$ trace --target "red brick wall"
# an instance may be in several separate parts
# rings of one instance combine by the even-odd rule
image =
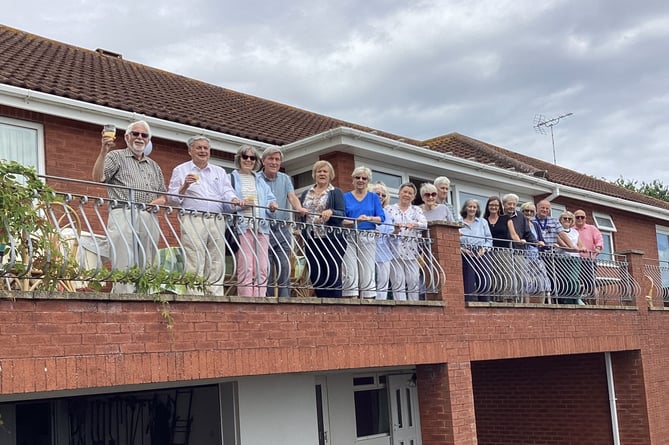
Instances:
[[[477,428],[479,445],[551,444],[606,445],[613,443],[604,360],[602,354],[577,355],[480,362],[472,362],[472,375]]]
[[[611,354],[615,391],[617,414],[621,443],[628,445],[642,445],[651,443],[648,420],[646,413],[648,409],[644,390],[645,386],[642,359],[639,351],[625,351]],[[660,435],[656,433],[656,437],[666,439],[668,435]],[[662,443],[660,440],[652,443]],[[664,397],[666,402],[669,397]]]

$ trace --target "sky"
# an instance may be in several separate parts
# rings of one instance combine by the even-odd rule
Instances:
[[[3,5],[2,24],[88,49],[103,48],[123,55],[124,59],[173,72],[216,85],[421,141],[454,132],[550,162],[605,180],[623,179],[649,183],[657,179],[669,185],[669,3],[665,0],[321,0],[211,0],[171,1],[26,0]]]

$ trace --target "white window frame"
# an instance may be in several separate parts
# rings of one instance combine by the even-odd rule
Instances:
[[[613,233],[617,232],[617,229],[614,223],[613,219],[609,214],[598,212],[593,212],[593,222],[595,226],[599,229],[603,236],[605,243],[608,239],[608,248],[612,257],[614,253]],[[600,224],[600,220],[608,221],[611,224]]]
[[[44,129],[42,124],[6,117],[0,117],[0,124],[11,126],[20,127],[33,130],[36,130],[37,141],[37,147],[35,147],[37,151],[37,165],[35,166],[38,174],[46,174],[45,159]],[[3,154],[0,158],[4,158]]]
[[[387,393],[388,385],[387,376],[383,374],[375,373],[370,374],[354,375],[351,380],[353,392],[360,392],[372,390],[377,390],[386,391],[387,402],[389,408],[391,403],[390,394]],[[383,437],[389,437],[392,430],[392,419],[390,419],[390,411],[387,412],[388,418],[389,426],[388,424],[389,432],[387,433],[382,433],[365,436],[357,436],[357,429],[356,432],[356,441],[373,439]],[[372,378],[374,383],[366,384],[359,384],[357,385],[353,382],[358,378]],[[381,376],[385,377],[385,382],[381,382]],[[355,416],[355,405],[354,407],[354,418]]]

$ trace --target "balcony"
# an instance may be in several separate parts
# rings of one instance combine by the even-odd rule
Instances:
[[[490,248],[483,251],[460,245],[455,224],[433,223],[428,230],[401,235],[381,224],[377,231],[358,231],[353,222],[347,227],[324,226],[300,221],[258,218],[251,209],[244,214],[228,212],[213,213],[183,209],[173,206],[150,206],[132,201],[137,190],[128,190],[129,201],[114,201],[103,197],[105,188],[98,183],[46,176],[47,182],[57,190],[56,199],[48,203],[34,200],[32,205],[41,217],[41,225],[31,232],[3,223],[2,273],[0,287],[13,291],[62,291],[68,293],[99,291],[128,295],[165,295],[164,301],[198,297],[205,301],[231,301],[243,296],[255,296],[278,302],[288,297],[308,299],[312,304],[316,296],[345,296],[332,302],[327,297],[320,302],[399,304],[412,300],[420,304],[443,303],[447,287],[462,295],[469,306],[565,304],[569,306],[631,306],[642,291],[625,255],[612,255],[609,259],[572,257],[556,251],[539,252],[526,248]],[[238,240],[243,247],[235,254],[232,249]],[[247,229],[246,235],[239,239],[239,227]],[[657,272],[647,271],[646,276],[658,276]],[[407,277],[401,283],[396,278],[402,275]],[[178,196],[172,196],[170,202],[178,202]],[[279,209],[289,215],[291,210]]]

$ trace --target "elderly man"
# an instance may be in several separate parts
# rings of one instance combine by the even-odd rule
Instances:
[[[176,166],[173,171],[169,186],[170,202],[179,204],[186,212],[181,219],[182,242],[186,255],[185,270],[207,278],[212,287],[211,292],[219,297],[225,294],[223,286],[225,271],[224,263],[225,255],[225,223],[223,219],[214,218],[216,214],[234,210],[230,204],[239,205],[239,200],[224,169],[209,162],[211,154],[210,141],[207,137],[200,135],[189,138],[187,145],[191,160]]]
[[[542,200],[537,203],[537,212],[534,218],[541,232],[546,247],[552,250],[558,247],[558,238],[562,239],[566,245],[573,245],[558,219],[551,216],[551,203],[546,200]],[[559,270],[559,263],[555,255],[548,255],[544,251],[541,256],[545,263],[554,293],[556,288],[556,284],[553,278],[553,276],[560,271],[556,271],[556,266]],[[568,302],[569,298],[564,300],[558,300],[558,302]]]
[[[290,297],[290,257],[292,236],[290,224],[285,222],[292,219],[291,213],[283,210],[277,210],[271,217],[276,220],[271,226],[269,255],[270,271],[270,280],[276,280],[276,289],[268,285],[267,297]],[[268,185],[275,197],[279,209],[287,209],[289,204],[302,215],[306,215],[309,211],[304,208],[295,193],[291,178],[280,170],[283,157],[281,149],[277,147],[271,147],[264,150],[262,154],[263,167],[260,176]]]
[[[114,137],[102,135],[101,150],[94,164],[92,174],[94,180],[108,184],[108,196],[111,201],[108,223],[108,233],[111,246],[110,255],[113,269],[126,270],[135,265],[144,269],[153,263],[159,238],[159,227],[155,215],[143,208],[141,204],[162,204],[166,201],[163,195],[166,191],[162,170],[156,162],[143,154],[151,137],[149,125],[144,120],[130,123],[125,132],[126,149],[109,151],[115,146]],[[132,284],[115,283],[111,292],[120,293],[134,292],[135,288]]]
[[[449,193],[450,185],[450,179],[444,176],[441,176],[436,178],[433,182],[434,185],[437,189],[437,204],[444,204],[448,208],[455,219],[459,221],[459,213],[455,211],[454,207],[448,202]]]
[[[517,206],[519,198],[518,196],[512,193],[508,193],[502,197],[502,203],[504,210],[504,214],[511,220],[516,233],[522,242],[536,243],[537,241],[536,237],[532,234],[530,223],[525,217],[517,212]],[[513,247],[517,249],[523,249],[524,247],[522,243],[513,243]]]
[[[595,297],[596,258],[603,249],[603,236],[596,226],[588,224],[585,211],[580,209],[574,212],[575,224],[573,228],[577,230],[579,234],[579,239],[587,251],[580,254],[583,259],[580,274],[580,280],[583,293],[585,298],[591,298]]]

